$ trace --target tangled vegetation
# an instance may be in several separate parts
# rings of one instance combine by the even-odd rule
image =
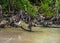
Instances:
[[[43,24],[43,26],[49,25],[50,26],[52,24],[60,24],[60,14],[59,16],[60,12],[60,0],[0,0],[0,16],[1,14],[0,18],[5,18],[2,20],[6,20],[5,19],[9,22],[4,24],[14,25],[17,21],[18,23],[18,20],[20,25],[20,20],[24,21],[26,23],[30,25],[28,27],[31,29],[32,26],[36,26],[31,24],[33,23],[32,22],[38,25],[39,23],[40,25]],[[60,27],[59,25],[58,27]],[[34,20],[35,20],[35,21],[34,22]],[[48,22],[50,23],[47,23]]]
[[[11,9],[23,10],[23,11],[27,11],[31,16],[36,16],[38,14],[38,9],[40,13],[43,13],[44,15],[53,16],[57,13],[57,10],[58,10],[58,13],[60,12],[60,0],[34,0],[32,1],[32,0],[0,0],[1,5],[3,10],[5,9],[6,10],[8,8],[8,10],[11,10]],[[37,6],[39,7],[39,9],[37,8]],[[33,3],[32,5],[31,3]],[[38,5],[36,5],[37,3]],[[35,4],[35,5],[34,5]]]

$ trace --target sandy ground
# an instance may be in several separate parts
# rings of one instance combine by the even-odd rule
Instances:
[[[36,32],[29,32],[22,30],[19,28],[9,28],[1,29],[0,32],[0,43],[60,43],[60,29],[58,28],[44,28],[40,27],[42,28],[38,27],[34,27],[33,30]]]

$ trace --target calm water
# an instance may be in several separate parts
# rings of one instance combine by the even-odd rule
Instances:
[[[19,28],[11,28],[1,29],[0,32],[0,43],[60,43],[60,29],[54,28],[44,28],[40,27],[42,28],[38,27],[36,27],[31,29],[34,29],[32,30],[36,32],[29,32],[22,30]]]

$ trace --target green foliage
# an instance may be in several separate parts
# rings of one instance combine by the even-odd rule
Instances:
[[[36,7],[31,6],[29,9],[29,6],[27,11],[32,15],[30,16],[35,16],[33,17],[37,16],[37,11]]]
[[[6,8],[8,4],[7,0],[2,0],[2,9],[5,9]]]
[[[47,4],[51,4],[53,0],[43,0],[42,2]]]
[[[23,10],[28,12],[31,16],[35,17],[37,14],[37,8],[35,6],[31,5],[30,1],[28,0],[2,0],[2,8],[5,9],[6,9],[6,7],[10,4],[11,4],[13,3],[9,3],[9,1],[14,1],[14,4],[12,5],[16,6],[13,8],[17,8],[19,10]]]
[[[57,2],[55,4],[58,11],[60,11],[60,0],[57,0]]]
[[[52,4],[52,0],[48,1],[50,0],[45,0],[41,2],[40,5],[40,11],[42,11],[44,15],[49,16],[54,16],[54,12],[52,12],[53,8],[52,10],[52,6],[49,5]]]
[[[31,5],[30,1],[28,0],[16,0],[15,4],[19,10],[23,10],[28,12],[31,16],[35,17],[37,14],[37,8],[35,6]]]
[[[50,16],[54,16],[55,13],[56,15],[56,9],[59,13],[60,9],[60,0],[41,0],[41,2],[40,2],[37,0],[35,0],[35,2],[40,4],[39,8],[40,7],[39,11],[40,9],[40,12],[44,14],[45,15]],[[12,2],[10,4],[12,5],[13,4],[15,6],[12,8],[17,8],[19,10],[27,11],[31,16],[36,17],[37,15],[37,11],[38,11],[35,5],[34,7],[30,2],[29,0],[10,0]],[[9,5],[9,0],[3,0],[2,1],[2,9],[7,9],[5,8]],[[56,1],[57,1],[57,2],[56,3]],[[15,3],[13,3],[13,2],[14,2]]]

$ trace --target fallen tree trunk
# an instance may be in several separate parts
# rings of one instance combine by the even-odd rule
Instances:
[[[50,28],[60,28],[60,25],[50,25],[52,26],[47,26]]]

